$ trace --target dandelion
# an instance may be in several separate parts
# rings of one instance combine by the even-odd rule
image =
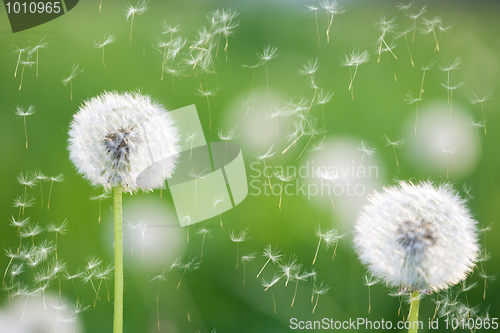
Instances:
[[[177,144],[179,140],[178,130],[170,116],[161,105],[151,101],[150,97],[134,93],[106,92],[82,104],[72,121],[69,132],[69,145],[70,158],[79,173],[89,180],[92,185],[97,186],[101,185],[106,190],[114,188],[114,222],[115,238],[114,247],[115,255],[114,332],[122,332],[123,322],[123,251],[122,228],[122,191],[150,190],[162,186],[166,178],[171,176],[175,168],[175,162],[179,148]]]
[[[236,132],[237,126],[236,126],[226,131],[228,132],[225,132],[220,128],[218,132],[219,139],[225,142],[225,164],[226,166],[227,156],[227,141],[233,140],[237,137]]]
[[[51,177],[47,178],[51,181],[51,185],[50,188],[48,201],[47,208],[48,210],[50,207],[50,202],[52,190],[54,182],[61,182],[64,180],[64,176],[62,173],[54,177]]]
[[[54,222],[50,222],[48,226],[47,227],[47,231],[49,232],[53,232],[55,235],[55,252],[56,260],[58,259],[57,248],[58,238],[58,234],[62,235],[61,236],[66,234],[68,223],[69,222],[65,219],[64,221],[59,224],[59,226],[57,226]]]
[[[278,251],[276,246],[273,251],[271,244],[267,245],[263,252],[262,256],[268,259],[261,269],[257,275],[257,279],[258,278],[264,269],[268,264],[268,263],[272,261],[275,264],[279,263],[283,255],[281,255],[279,249]]]
[[[327,15],[327,19],[328,25],[326,32],[327,38],[327,43],[329,43],[329,35],[331,27],[333,23],[334,15],[336,14],[340,14],[344,12],[344,10],[340,4],[335,0],[329,1],[331,0],[320,0],[320,4],[321,6],[325,11]]]
[[[105,192],[99,195],[90,197],[90,200],[95,201],[99,201],[99,211],[98,220],[98,224],[100,224],[101,219],[101,215],[102,201],[107,199],[110,197],[110,193],[109,192]]]
[[[158,281],[158,290],[156,300],[157,319],[157,325],[159,332],[160,330],[160,325],[159,306],[160,289],[160,285],[161,281],[165,281],[168,279],[163,274],[159,274],[151,279],[150,282]]]
[[[223,228],[222,217],[221,207],[220,206],[223,201],[224,203],[224,197],[221,195],[216,195],[214,198],[212,209],[215,209],[217,206],[219,211],[220,222],[221,228]]]
[[[376,26],[379,31],[381,31],[381,35],[378,40],[380,41],[380,45],[379,47],[377,63],[379,63],[381,55],[382,50],[382,46],[385,45],[385,46],[389,52],[393,55],[393,56],[397,61],[397,59],[396,55],[392,52],[392,48],[388,45],[385,39],[387,34],[394,33],[394,32],[397,27],[398,26],[394,23],[395,19],[395,18],[388,20],[385,19],[385,16],[382,16]]]
[[[350,76],[350,80],[349,89],[351,93],[352,100],[354,100],[353,91],[353,82],[356,76],[357,72],[358,66],[365,63],[369,61],[369,55],[367,50],[361,51],[355,48],[348,56],[346,53],[344,61],[341,61],[341,65],[345,67],[349,67]],[[355,67],[353,75],[352,73],[352,67]]]
[[[23,117],[24,122],[24,126],[26,143],[26,149],[28,149],[28,141],[26,123],[26,116],[29,116],[35,113],[36,112],[33,105],[30,105],[25,111],[22,107],[16,106],[16,110],[15,114],[19,117]]]
[[[194,262],[196,261],[196,257],[194,257],[194,258],[190,260],[188,258],[188,262],[185,264],[181,264],[179,267],[180,270],[183,270],[183,272],[180,279],[178,284],[176,288],[177,289],[179,288],[183,277],[185,275],[186,271],[193,271],[199,268],[200,264],[200,262]]]
[[[132,17],[131,22],[130,35],[129,39],[129,43],[131,46],[132,33],[134,18],[136,14],[140,15],[144,13],[149,9],[147,0],[139,0],[136,7],[133,6],[129,3],[127,7],[126,16],[127,22],[130,17]]]
[[[108,32],[98,41],[96,42],[94,39],[95,48],[101,48],[102,50],[102,61],[103,67],[105,66],[104,57],[104,46],[112,43],[116,41],[116,37]]]
[[[44,36],[38,43],[37,45],[30,49],[28,54],[30,55],[34,53],[36,53],[36,77],[38,77],[38,66],[39,60],[38,62],[39,56],[39,49],[46,49],[48,44],[48,42],[44,42],[43,40],[44,40],[46,36]]]
[[[325,294],[329,291],[330,287],[322,282],[321,283],[319,286],[315,286],[313,290],[313,293],[317,295],[316,297],[316,301],[312,311],[312,313],[315,313],[315,310],[318,304],[319,298],[320,295],[324,295]]]
[[[196,233],[197,235],[201,235],[202,237],[201,251],[200,262],[201,263],[203,258],[204,244],[206,236],[212,237],[211,232],[213,231],[209,230],[206,226],[202,226]]]
[[[198,179],[204,179],[203,175],[208,169],[208,167],[206,168],[200,172],[198,172],[194,169],[196,168],[192,168],[190,173],[188,173],[189,177],[195,179],[195,195],[194,199],[195,205],[196,206],[197,199],[196,201],[197,195],[197,187]]]
[[[202,97],[206,97],[207,101],[208,110],[209,114],[209,130],[211,130],[211,126],[212,122],[211,117],[211,111],[209,97],[215,95],[221,89],[218,87],[214,88],[216,89],[210,90],[204,90],[202,85],[200,83],[200,88],[198,88],[198,93],[196,94]]]
[[[438,40],[436,34],[436,28],[441,30],[442,24],[442,19],[441,15],[435,17],[431,20],[424,18],[423,17],[423,21],[424,27],[420,29],[421,33],[425,35],[430,33],[432,32],[434,38],[436,43],[435,50],[439,51],[439,45]]]
[[[431,60],[427,66],[421,68],[421,69],[423,72],[422,78],[420,91],[419,95],[419,99],[421,98],[423,91],[424,93],[424,88],[423,90],[425,75],[426,71],[427,71],[431,70],[436,61],[432,60]]]
[[[70,99],[73,100],[73,89],[72,80],[79,74],[83,72],[83,69],[79,69],[79,64],[75,63],[72,68],[71,73],[67,78],[63,78],[62,81],[62,82],[65,87],[68,83],[69,81],[70,85]]]
[[[249,239],[248,232],[249,228],[247,226],[247,228],[243,230],[240,233],[236,234],[232,229],[230,232],[230,237],[231,241],[235,242],[237,246],[236,257],[236,266],[235,268],[236,270],[239,264],[238,257],[239,259],[239,243],[247,241]]]
[[[479,128],[484,127],[485,127],[485,124],[480,121],[479,122],[475,122],[473,118],[469,115],[466,120],[468,121],[466,123],[468,126],[475,127],[477,136],[478,143],[480,151],[481,151],[481,146],[479,134]]]
[[[320,46],[320,36],[319,32],[318,19],[317,12],[319,8],[316,6],[309,5],[305,5],[310,11],[314,11],[315,17],[315,22],[317,34],[318,42],[318,46]]]
[[[453,155],[456,153],[457,149],[458,148],[443,148],[443,150],[442,150],[445,156],[446,163],[447,175],[447,180],[449,180],[449,166],[448,157],[449,155]]]
[[[264,166],[263,172],[264,174],[268,179],[269,184],[271,191],[272,189],[272,187],[269,173],[267,170],[268,168],[266,164],[266,159],[271,159],[274,155],[277,152],[273,151],[274,143],[265,154],[259,154],[256,156],[258,160],[262,161]]]
[[[281,168],[281,170],[274,172],[274,177],[281,181],[280,192],[279,208],[281,211],[282,203],[282,196],[283,192],[284,182],[289,182],[295,178],[295,172],[288,172],[288,169],[286,175],[285,173]]]
[[[324,140],[326,137],[326,125],[324,113],[324,104],[329,103],[332,99],[334,95],[334,91],[326,91],[320,88],[317,95],[317,99],[316,104],[322,105],[321,106],[322,112],[323,126]]]
[[[415,128],[415,134],[417,133],[418,117],[418,103],[422,101],[420,96],[418,97],[416,97],[409,91],[404,97],[405,102],[410,105],[416,103],[416,109]]]
[[[451,119],[452,112],[452,108],[453,102],[452,104],[453,96],[453,91],[460,88],[466,82],[464,81],[463,81],[453,86],[450,85],[449,81],[444,82],[446,83],[441,83],[442,86],[448,90],[449,96],[450,111],[449,118]]]
[[[258,53],[259,61],[259,66],[264,65],[265,65],[266,71],[266,92],[268,93],[269,88],[268,71],[268,62],[273,59],[277,57],[277,52],[278,48],[274,46],[273,47],[270,45],[266,45],[268,46],[265,46],[262,53]]]
[[[23,84],[23,80],[25,68],[27,65],[30,69],[35,63],[34,61],[31,61],[31,56],[28,52],[28,56],[26,60],[21,60],[20,62],[23,66],[21,74],[21,78],[20,82],[19,91],[21,90]]]
[[[245,255],[241,257],[241,261],[243,264],[244,273],[243,284],[243,285],[245,289],[246,273],[246,262],[249,262],[254,260],[255,258],[255,253],[253,253],[251,254]]]
[[[423,182],[417,185],[401,181],[398,185],[386,188],[381,193],[375,192],[369,199],[370,203],[364,206],[355,224],[354,246],[360,257],[361,262],[368,266],[369,273],[379,279],[385,280],[388,286],[403,289],[411,295],[409,322],[417,321],[419,302],[421,295],[449,288],[463,280],[476,264],[479,250],[478,244],[476,223],[465,205],[465,201],[447,183],[436,186],[430,182]]]
[[[486,126],[486,120],[484,112],[483,103],[493,98],[493,89],[489,89],[482,98],[479,98],[474,92],[473,95],[474,97],[470,99],[470,103],[473,104],[475,104],[480,103],[481,107],[482,114],[484,127],[485,135],[487,135]]]
[[[402,146],[405,142],[404,138],[394,141],[392,141],[386,136],[388,135],[385,135],[381,138],[386,142],[386,146],[385,147],[391,146],[393,149],[395,157],[397,167],[399,167],[398,159],[397,157],[396,148],[401,148]]]
[[[366,142],[362,140],[360,144],[361,145],[357,147],[358,151],[360,151],[363,153],[361,159],[360,163],[358,167],[358,171],[361,167],[365,156],[366,156],[372,157],[375,153],[375,148],[373,147],[369,147]]]

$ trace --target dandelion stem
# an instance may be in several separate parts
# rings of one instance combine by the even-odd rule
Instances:
[[[482,112],[483,120],[485,135],[487,135],[486,126],[486,121],[484,111],[483,105],[483,101],[481,101],[481,108]]]
[[[296,279],[296,285],[294,295],[292,300],[291,307],[293,307],[297,292],[299,279]]]
[[[121,185],[117,185],[114,189],[114,234],[115,242],[114,246],[115,276],[114,308],[114,318],[113,333],[123,333],[123,253],[122,230],[122,195],[123,189]]]
[[[312,313],[315,313],[315,310],[318,304],[320,294],[318,292],[317,298],[316,296],[316,301],[312,311]]]
[[[267,168],[266,164],[265,159],[263,159],[264,169],[264,173],[267,177],[269,182],[270,189],[272,190],[272,186],[271,184],[270,177],[266,170],[267,170]]]
[[[302,151],[297,158],[296,161],[300,158],[305,151],[311,141],[315,135],[314,133],[313,133],[308,141],[306,145]]]
[[[420,99],[424,90],[423,89],[425,74],[426,70],[424,68],[423,73],[422,79],[420,92],[419,96],[419,100]]]
[[[370,314],[371,308],[371,296],[370,285],[368,285],[368,299],[369,301],[368,314]]]
[[[304,134],[305,133],[301,133],[289,146],[282,151],[282,154],[286,153],[286,151],[292,147]]]
[[[26,120],[26,116],[22,117],[24,118],[24,127],[25,133],[26,145],[26,149],[28,149],[28,140],[27,133]]]
[[[411,300],[410,311],[408,318],[408,320],[410,324],[410,329],[407,331],[410,333],[416,333],[418,328],[418,317],[419,305],[420,297],[419,299],[420,294],[418,291],[414,291],[411,296]]]
[[[47,209],[49,210],[50,204],[51,194],[54,181],[53,179],[51,182],[51,184],[49,194]]]
[[[412,66],[413,67],[415,67],[412,57],[410,49],[407,38],[407,34],[406,33],[404,34],[406,43],[408,50]]]
[[[129,40],[129,44],[131,45],[132,33],[133,26],[134,16],[136,15],[132,14],[131,25]]]
[[[276,310],[276,305],[274,295],[275,294],[271,293],[273,302],[274,313],[276,314],[277,313]]]

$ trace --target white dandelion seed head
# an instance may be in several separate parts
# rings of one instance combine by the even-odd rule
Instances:
[[[361,262],[368,266],[370,274],[377,278],[386,280],[389,286],[426,292],[438,291],[460,282],[472,271],[478,259],[479,251],[476,222],[465,205],[465,201],[447,184],[436,186],[430,182],[423,182],[417,185],[410,183],[402,182],[398,185],[386,188],[380,193],[376,193],[370,197],[370,203],[364,206],[357,220],[355,228],[354,246],[360,257]]]
[[[179,133],[170,115],[166,111],[163,106],[152,101],[149,96],[145,96],[138,93],[129,93],[106,92],[85,102],[74,116],[70,126],[68,147],[70,154],[70,158],[79,173],[89,180],[93,186],[103,186],[106,190],[121,184],[128,191],[133,191],[138,189],[149,190],[162,186],[166,178],[170,178],[174,170],[178,151]]]

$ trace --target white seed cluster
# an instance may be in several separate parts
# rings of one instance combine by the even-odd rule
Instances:
[[[179,137],[178,130],[171,117],[162,106],[152,101],[150,97],[135,93],[126,93],[106,92],[85,102],[74,116],[69,133],[69,146],[70,158],[80,174],[84,176],[95,186],[103,186],[106,190],[121,184],[129,192],[137,189],[148,190],[162,186],[166,178],[170,177],[174,170],[179,149],[178,145]],[[137,180],[139,175],[143,178],[138,185]]]
[[[476,221],[472,219],[463,199],[447,184],[436,186],[428,181],[415,185],[411,183],[402,182],[397,186],[387,188],[381,193],[376,193],[369,198],[370,203],[364,206],[355,226],[354,245],[362,263],[367,265],[371,275],[386,280],[389,286],[424,292],[430,292],[445,289],[465,279],[476,263],[479,251],[477,235]]]

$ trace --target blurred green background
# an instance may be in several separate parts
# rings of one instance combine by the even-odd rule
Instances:
[[[68,234],[58,238],[58,253],[70,274],[84,268],[89,255],[97,255],[106,263],[112,262],[112,200],[102,201],[102,221],[98,225],[99,203],[88,198],[101,193],[75,172],[66,151],[68,124],[82,102],[106,90],[129,91],[139,89],[172,110],[195,103],[208,141],[219,141],[217,130],[238,126],[236,143],[241,145],[250,182],[257,173],[249,165],[257,160],[255,154],[266,152],[273,143],[278,153],[266,163],[275,166],[298,166],[314,161],[317,156],[341,158],[342,149],[348,150],[348,165],[360,164],[361,154],[355,147],[362,139],[377,147],[375,157],[367,161],[379,167],[378,178],[369,180],[369,191],[355,200],[333,197],[335,208],[326,197],[284,196],[282,210],[278,208],[279,195],[249,195],[241,204],[222,215],[224,226],[221,230],[218,216],[207,222],[214,238],[205,238],[203,260],[199,269],[185,274],[180,287],[175,289],[183,271],[173,271],[161,285],[149,281],[170,265],[176,256],[200,256],[202,238],[194,233],[202,224],[180,229],[168,190],[124,196],[124,218],[145,220],[149,227],[147,237],[125,228],[125,332],[157,332],[157,300],[162,332],[209,332],[216,327],[218,332],[289,332],[289,319],[310,320],[359,318],[398,321],[399,298],[389,296],[384,284],[371,287],[372,310],[368,315],[368,291],[363,279],[365,272],[352,248],[350,234],[356,211],[373,189],[392,184],[398,179],[446,181],[445,159],[430,154],[427,148],[440,142],[432,128],[433,107],[448,114],[446,91],[441,85],[447,75],[435,67],[426,74],[421,114],[432,123],[414,135],[415,105],[406,105],[404,95],[409,91],[418,94],[422,76],[421,68],[434,59],[438,64],[449,63],[460,55],[463,64],[452,74],[452,82],[466,81],[453,95],[454,120],[469,114],[477,121],[481,119],[480,104],[470,105],[469,98],[500,86],[499,1],[419,1],[414,11],[427,4],[426,18],[442,15],[443,26],[453,25],[451,32],[439,35],[440,51],[436,52],[433,36],[419,34],[423,23],[419,18],[414,42],[408,41],[416,67],[412,68],[403,36],[396,41],[397,60],[384,54],[378,64],[376,50],[379,33],[374,26],[383,13],[388,18],[396,17],[399,32],[410,23],[391,1],[341,2],[346,12],[334,17],[329,44],[326,40],[326,13],[318,9],[320,42],[318,46],[314,13],[304,5],[320,6],[318,2],[280,1],[151,1],[147,12],[134,18],[133,40],[129,46],[130,21],[125,20],[127,2],[103,0],[100,13],[98,0],[82,1],[74,9],[58,19],[12,35],[5,10],[0,10],[0,125],[2,190],[0,194],[0,247],[15,248],[19,241],[15,229],[8,225],[9,218],[17,213],[12,201],[25,190],[15,179],[20,172],[31,172],[38,168],[50,177],[63,172],[66,180],[53,186],[50,210],[41,207],[39,185],[27,191],[36,197],[36,203],[24,213],[43,227],[50,222],[69,220]],[[469,208],[481,227],[494,223],[486,237],[491,259],[484,264],[489,275],[498,275],[500,230],[495,225],[500,209],[499,153],[500,132],[499,97],[484,103],[488,132],[487,136],[479,129],[480,151],[475,130],[460,122],[459,129],[447,131],[466,146],[449,165],[451,183],[465,197],[462,184],[472,185]],[[181,25],[179,34],[189,41],[181,52],[183,57],[201,25],[208,27],[207,13],[223,7],[237,10],[239,25],[229,38],[228,61],[224,61],[224,38],[215,65],[217,74],[194,76],[187,65],[184,78],[175,78],[175,94],[169,76],[160,81],[162,56],[153,46],[162,36],[162,22]],[[293,127],[284,117],[276,135],[274,123],[261,115],[297,96],[311,98],[314,91],[297,72],[308,60],[318,58],[320,66],[315,79],[319,87],[336,92],[331,103],[325,104],[326,137],[324,150],[308,151],[297,161],[309,138],[305,138],[285,154],[280,154]],[[334,227],[347,234],[339,243],[336,259],[332,261],[332,250],[321,247],[315,267],[319,280],[331,286],[329,293],[321,296],[314,315],[310,299],[312,283],[300,282],[294,307],[290,306],[295,284],[284,287],[283,280],[266,292],[256,275],[266,260],[260,255],[267,244],[276,245],[285,254],[296,254],[304,269],[310,270],[318,240],[314,233],[319,223],[323,229]],[[112,328],[112,302],[108,302],[103,288],[94,308],[95,293],[90,285],[75,280],[79,296],[92,307],[78,318],[85,332],[110,332]],[[467,279],[479,285],[466,295],[471,306],[480,305],[480,315],[487,308],[491,318],[500,316],[498,281],[490,283],[483,301],[483,281],[474,275]],[[278,57],[268,63],[270,93],[266,93],[265,67],[256,68],[254,88],[261,96],[247,116],[244,103],[251,90],[252,70],[242,66],[256,64],[257,54],[267,45],[278,46]],[[14,78],[17,56],[15,47],[34,46],[44,35],[49,47],[39,52],[39,76],[35,77],[35,67],[25,69],[21,91],[19,74]],[[349,93],[349,71],[339,63],[354,47],[370,51],[370,62],[359,67],[354,84],[354,101]],[[240,244],[240,255],[256,253],[256,260],[246,263],[246,283],[243,287],[243,266],[235,270],[236,246],[229,238],[230,229],[238,232],[249,227],[249,240]],[[217,85],[221,90],[210,98],[213,125],[210,131],[206,99],[196,95],[201,81],[213,90]],[[25,149],[23,119],[15,116],[16,107],[34,105],[37,113],[26,118],[30,149]],[[393,139],[405,136],[407,143],[398,151],[399,167],[394,163],[394,152],[380,139],[384,134]],[[101,52],[93,44],[107,32],[116,35],[116,42],[105,47],[105,68],[101,62]],[[73,101],[61,80],[69,75],[74,62],[85,70],[73,80]],[[425,322],[434,314],[433,294],[421,301],[421,315]],[[61,278],[62,295],[72,303],[78,298],[71,282]],[[1,318],[9,317],[10,307],[6,292],[1,292]],[[318,127],[322,127],[321,108],[314,105],[310,113],[318,118]],[[32,274],[28,268],[20,279],[31,285]],[[262,276],[269,280],[277,268],[268,266]],[[36,243],[55,235],[44,232],[34,239]],[[43,182],[44,198],[46,202],[51,182]],[[9,258],[1,256],[0,267],[5,268]],[[49,290],[57,295],[59,286],[55,282]],[[322,133],[310,143],[320,145]],[[454,166],[469,161],[470,165],[464,168]],[[49,332],[40,327],[29,332]]]

